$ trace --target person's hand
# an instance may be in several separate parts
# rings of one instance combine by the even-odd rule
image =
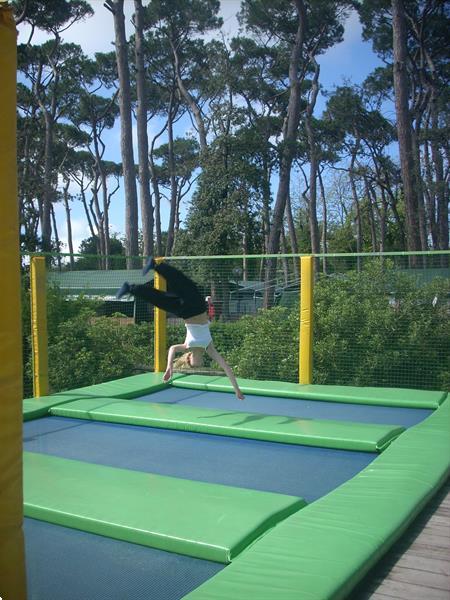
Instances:
[[[165,372],[163,376],[163,380],[164,382],[168,382],[172,377],[172,373],[173,373],[172,367],[168,367]]]

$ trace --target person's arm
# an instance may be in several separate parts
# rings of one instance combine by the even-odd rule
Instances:
[[[174,345],[169,348],[167,362],[167,367],[165,372],[163,376],[163,382],[167,382],[171,379],[173,372],[173,361],[176,353],[185,351],[187,349],[185,344],[177,344],[179,345]]]
[[[239,387],[233,372],[231,368],[219,352],[215,348],[212,343],[207,347],[206,351],[211,358],[223,369],[230,380],[235,392],[238,399],[242,400],[246,399]]]

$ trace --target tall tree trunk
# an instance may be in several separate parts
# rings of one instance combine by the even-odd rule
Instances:
[[[314,68],[314,76],[312,81],[311,94],[306,110],[305,119],[305,126],[307,134],[309,150],[310,168],[310,177],[309,208],[308,213],[312,253],[317,255],[320,251],[319,232],[317,214],[317,176],[319,164],[317,156],[317,150],[314,129],[313,131],[312,117],[319,90],[318,80],[320,72],[320,68],[314,57],[310,55],[310,61]],[[316,263],[316,270],[318,266]]]
[[[53,204],[50,205],[51,218],[52,222],[56,248],[57,248],[57,263],[60,271],[62,267],[60,251],[61,251],[60,243],[57,226]]]
[[[137,257],[139,253],[138,236],[138,209],[132,134],[131,104],[130,83],[127,46],[125,31],[124,6],[124,0],[105,0],[105,5],[112,13],[114,17],[115,41],[115,47],[120,89],[119,94],[119,104],[121,123],[121,150],[124,180],[125,202],[126,207],[125,214],[125,230],[126,236],[127,270],[138,266],[137,261],[132,257]]]
[[[426,203],[428,218],[429,234],[431,237],[433,250],[437,250],[439,248],[438,241],[438,235],[436,213],[436,187],[433,178],[430,156],[430,145],[428,140],[426,139],[424,143],[424,165],[426,185],[425,190]]]
[[[271,201],[270,178],[269,162],[266,155],[264,155],[263,162],[263,170],[262,193],[262,214],[263,236],[263,252],[264,254],[268,252],[268,247],[270,228],[270,207]]]
[[[308,220],[310,231],[311,250],[313,254],[317,254],[320,252],[319,233],[317,215],[317,178],[318,164],[316,159],[315,150],[310,156],[309,194],[308,203]]]
[[[427,251],[428,247],[426,228],[426,219],[424,201],[424,196],[421,169],[420,144],[420,118],[417,118],[416,123],[416,128],[412,127],[412,138],[414,153],[414,163],[416,187],[417,203],[417,210],[419,234],[420,248],[423,251]]]
[[[181,75],[180,58],[177,48],[172,39],[170,42],[174,58],[174,64],[176,77],[178,88],[182,97],[186,103],[195,121],[198,131],[201,155],[203,155],[207,147],[207,140],[205,124],[201,110],[198,104],[187,89],[182,79]]]
[[[147,95],[144,62],[143,32],[144,28],[144,16],[142,4],[142,0],[134,0],[135,12],[135,56],[136,78],[137,108],[136,112],[137,128],[139,173],[139,191],[142,223],[143,249],[144,256],[152,256],[154,252],[153,242],[154,214],[150,190],[150,181],[148,161],[148,155],[149,149],[147,129]]]
[[[384,187],[385,192],[388,198],[388,203],[392,211],[394,219],[399,231],[399,235],[402,246],[402,248],[406,248],[406,237],[404,221],[400,215],[398,209],[398,192],[395,187],[391,182],[389,174],[385,172],[385,179],[386,183]]]
[[[104,223],[104,215],[100,208],[98,193],[100,186],[98,182],[99,175],[96,171],[94,183],[91,189],[92,193],[92,198],[91,207],[93,204],[93,209],[91,213],[97,229],[97,236],[99,248],[99,264],[101,269],[105,269],[105,246]]]
[[[30,158],[31,133],[27,132],[24,140],[23,157],[22,168],[18,182],[19,184],[19,206],[20,224],[24,229],[26,239],[30,239],[28,232],[31,230],[31,224],[25,214],[25,207],[30,207],[33,205],[32,196],[30,192],[31,159]],[[35,119],[36,108],[33,108],[31,117],[32,123]]]
[[[300,117],[300,111],[301,83],[299,75],[301,60],[306,28],[306,10],[303,0],[295,0],[298,21],[295,39],[291,52],[289,68],[289,98],[286,118],[283,129],[283,146],[280,163],[279,182],[275,204],[272,215],[268,246],[268,254],[277,254],[279,250],[280,237],[283,224],[283,217],[290,186],[290,174],[295,148],[295,143],[297,136]],[[268,258],[265,278],[267,283],[264,293],[264,307],[270,307],[273,303],[275,289],[270,284],[276,277],[276,258]]]
[[[322,236],[322,251],[324,255],[328,253],[327,229],[328,225],[327,220],[327,212],[326,195],[321,172],[319,169],[318,175],[321,193],[322,211],[323,215]],[[326,255],[323,258],[323,273],[326,274],[327,272],[327,262]]]
[[[248,280],[248,261],[247,257],[248,251],[248,227],[246,226],[243,232],[242,237],[242,253],[243,257],[242,262],[242,278],[244,282]]]
[[[362,227],[361,214],[358,193],[356,187],[354,167],[355,167],[356,158],[360,145],[361,141],[359,137],[356,137],[355,145],[352,149],[350,166],[349,169],[349,175],[353,200],[355,215],[356,239],[356,248],[358,255],[362,250]],[[357,258],[357,271],[361,271],[361,259],[359,255]]]
[[[63,198],[66,215],[67,233],[68,243],[68,247],[70,255],[70,266],[72,270],[74,267],[74,259],[73,252],[74,254],[73,243],[72,231],[71,220],[71,210],[69,204],[69,197],[68,190],[71,180],[67,179],[63,188]]]
[[[281,260],[282,262],[284,281],[285,286],[287,286],[289,282],[289,264],[286,256],[283,256]],[[288,252],[286,240],[286,236],[284,227],[283,225],[281,232],[281,247],[283,254],[287,254]]]
[[[288,226],[288,230],[291,244],[291,252],[294,254],[298,254],[299,252],[297,237],[294,222],[292,211],[291,200],[290,194],[288,194],[286,201],[286,217]],[[298,259],[294,258],[293,262],[294,274],[295,278],[298,279],[300,278]]]
[[[350,169],[350,180],[355,212],[356,241],[356,249],[358,256],[362,251],[362,225],[361,212],[359,200],[353,171]],[[357,271],[359,272],[361,269],[361,257],[357,256]]]
[[[153,159],[152,152],[150,152],[149,157],[149,165],[150,175],[154,198],[154,224],[155,230],[156,244],[155,251],[157,256],[162,256],[163,251],[162,248],[161,220],[160,215],[160,194],[158,180],[156,175],[156,171]]]
[[[367,201],[367,210],[370,229],[371,235],[372,251],[376,253],[378,244],[377,240],[376,223],[375,219],[374,208],[377,204],[376,197],[376,192],[372,188],[367,177],[365,175],[364,182],[366,191]]]
[[[36,80],[33,86],[34,92],[40,108],[44,117],[45,127],[44,158],[44,168],[42,210],[41,228],[42,240],[42,249],[46,252],[51,252],[51,237],[52,233],[51,218],[51,206],[54,199],[54,194],[53,183],[54,179],[53,168],[53,138],[57,100],[57,92],[59,77],[53,65],[52,68],[54,78],[52,82],[53,90],[50,103],[50,107],[46,106],[42,93],[43,81],[42,83],[43,64],[40,62]],[[60,37],[56,33],[55,45],[51,54],[55,53],[60,43]]]
[[[420,250],[420,244],[418,222],[418,207],[414,163],[414,154],[412,136],[412,126],[409,108],[409,86],[407,70],[408,53],[407,48],[407,28],[403,0],[392,0],[393,49],[394,61],[394,85],[398,140],[405,203],[406,231],[407,250],[412,251]],[[410,264],[416,264],[416,260],[412,260]]]
[[[102,192],[102,204],[103,208],[101,221],[102,225],[101,231],[99,231],[99,236],[102,235],[102,241],[101,246],[103,250],[101,262],[105,270],[109,270],[109,253],[110,249],[109,226],[109,214],[108,199],[107,180],[105,168],[102,160],[102,156],[104,152],[100,153],[96,128],[94,126],[93,131],[93,136],[95,155],[95,160],[100,180]],[[98,212],[100,215],[100,210],[98,207]]]
[[[87,204],[86,198],[85,189],[84,187],[80,186],[80,193],[81,199],[85,212],[88,223],[89,229],[92,237],[94,238],[96,234],[95,231],[90,214]]]
[[[42,248],[44,252],[51,252],[51,236],[52,232],[51,221],[51,209],[53,197],[53,189],[52,184],[53,172],[53,120],[49,112],[44,109],[45,129],[44,183],[43,188],[42,220],[41,222]]]
[[[388,202],[386,198],[386,194],[384,188],[381,186],[380,190],[382,202],[381,208],[379,209],[380,227],[380,252],[385,252],[386,236],[386,222],[388,207]]]
[[[168,113],[168,164],[170,183],[170,188],[171,192],[170,199],[170,210],[168,232],[166,251],[166,256],[170,256],[173,249],[175,223],[177,208],[177,183],[175,173],[174,145],[173,130],[173,109],[174,95],[172,90],[170,98]]]
[[[438,142],[439,129],[437,101],[434,89],[431,98],[431,123],[432,127],[431,144],[430,142],[435,176],[435,193],[437,208],[437,228],[438,248],[441,250],[449,250],[449,188],[444,175],[444,166],[443,159]],[[448,259],[447,256],[443,262],[447,265]]]

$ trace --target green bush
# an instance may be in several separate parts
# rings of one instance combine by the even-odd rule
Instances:
[[[405,387],[431,389],[448,389],[450,381],[450,283],[448,279],[436,278],[428,284],[418,285],[417,279],[410,274],[399,272],[386,262],[368,265],[362,272],[348,272],[344,275],[331,277],[319,276],[315,285],[314,310],[313,382],[323,384]],[[271,379],[298,382],[298,302],[291,308],[280,307],[261,311],[256,317],[245,317],[233,325],[233,343],[225,352],[238,375],[258,379]]]
[[[73,299],[68,300],[65,294],[56,286],[49,286],[47,289],[47,330],[49,349],[52,347],[59,335],[61,326],[81,314],[93,314],[99,303],[83,296]],[[28,274],[24,274],[22,278],[22,326],[23,348],[23,362],[24,366],[23,377],[24,397],[31,397],[33,393],[33,383],[31,325],[30,294],[30,283]],[[49,359],[49,378],[52,379],[52,365]]]
[[[450,284],[449,280],[437,278],[428,284],[420,286],[411,274],[401,273],[389,266],[378,263],[366,267],[361,273],[349,272],[343,277],[320,277],[315,288],[314,322],[314,383],[389,386],[443,389],[448,384],[449,370],[450,324],[448,317]],[[434,306],[433,300],[436,296],[438,300]]]
[[[53,392],[89,385],[134,374],[139,367],[150,364],[153,342],[148,325],[144,323],[139,325],[121,323],[118,318],[104,317],[95,317],[93,311],[85,310],[60,325],[58,332],[49,346],[49,369],[50,387]]]
[[[234,367],[237,375],[244,377],[256,379],[270,379],[288,381],[298,381],[298,334],[299,330],[298,317],[298,311],[280,307],[276,307],[269,310],[260,310],[256,317],[246,316],[241,319],[235,333],[239,341],[228,354],[229,361]]]

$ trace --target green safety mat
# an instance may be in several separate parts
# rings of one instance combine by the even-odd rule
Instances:
[[[54,394],[56,395],[43,396],[38,398],[29,398],[23,400],[23,420],[26,421],[42,417],[48,414],[51,407],[60,404],[67,403],[80,398],[82,395],[74,393],[70,393],[66,392],[65,395]]]
[[[381,452],[397,437],[404,431],[404,427],[328,420],[303,419],[283,416],[272,416],[234,411],[215,410],[198,407],[139,402],[129,400],[125,401],[103,398],[77,400],[61,406],[56,406],[51,409],[51,415],[145,426],[269,441],[346,450]]]
[[[80,398],[89,398],[101,396],[116,398],[131,398],[152,393],[167,388],[169,384],[163,382],[162,377],[163,373],[146,373],[107,382],[56,393],[52,395],[43,396],[38,398],[28,398],[23,400],[23,418],[25,421],[41,417],[47,415],[51,407],[57,405],[65,403]],[[175,374],[173,378],[176,379],[182,375]]]
[[[450,471],[450,400],[446,402],[425,420],[407,431],[379,457],[352,479],[287,519],[276,528],[254,544],[231,565],[188,595],[189,600],[247,600],[252,597],[261,600],[297,600],[301,598],[313,600],[340,600],[351,597],[351,590],[399,537],[431,497],[448,478]]]
[[[66,392],[59,392],[63,395],[70,394],[78,394],[79,397],[96,397],[101,396],[123,398],[132,398],[151,393],[167,388],[169,384],[163,382],[163,373],[154,373],[152,372],[123,378],[70,390]],[[179,377],[184,377],[179,374],[173,374],[174,381]]]
[[[42,454],[24,452],[24,508],[25,516],[122,540],[217,562],[228,563],[250,544],[279,522],[306,505],[303,499],[285,495],[207,483],[99,465]]]
[[[285,398],[304,399],[361,404],[417,408],[435,409],[447,398],[447,392],[437,391],[417,390],[398,388],[359,387],[349,386],[325,385],[302,385],[294,383],[277,381],[262,381],[238,378],[239,385],[244,394],[250,394],[268,396],[276,396]],[[182,378],[173,381],[173,386],[178,387],[211,391],[234,392],[228,377],[193,375],[188,375]]]

